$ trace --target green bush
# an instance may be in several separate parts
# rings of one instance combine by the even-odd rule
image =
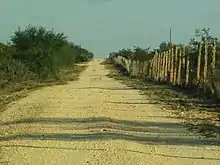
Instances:
[[[18,28],[14,33],[10,39],[10,43],[6,44],[0,43],[0,84],[2,87],[10,83],[20,82],[28,80],[44,80],[50,78],[59,78],[59,71],[63,69],[72,68],[73,64],[77,62],[83,62],[93,59],[93,54],[87,50],[73,43],[68,41],[66,36],[62,33],[57,33],[53,30],[49,30],[44,27],[40,27],[29,25],[24,29]]]

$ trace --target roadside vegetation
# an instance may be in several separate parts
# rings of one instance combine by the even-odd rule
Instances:
[[[0,43],[0,106],[5,104],[23,95],[19,94],[24,91],[35,89],[36,87],[40,87],[49,85],[60,84],[64,84],[70,81],[76,80],[81,72],[86,69],[87,65],[82,62],[87,62],[93,59],[93,53],[82,47],[78,45],[73,42],[69,42],[67,37],[62,33],[58,33],[53,30],[48,29],[44,27],[40,27],[31,25],[27,25],[24,29],[18,28],[11,37],[9,43]]]
[[[220,80],[220,41],[216,38],[211,36],[208,29],[197,29],[195,35],[196,37],[190,40],[189,44],[185,45],[179,44],[172,44],[168,42],[162,42],[157,49],[134,47],[134,49],[123,49],[116,52],[112,52],[103,64],[110,70],[109,77],[114,78],[131,87],[139,90],[146,98],[151,100],[152,104],[156,104],[162,108],[162,110],[172,112],[173,116],[182,120],[190,130],[200,133],[207,138],[211,137],[220,138],[220,108],[219,104]],[[174,52],[171,56],[173,56],[174,60],[169,61],[170,56],[169,52],[171,45]],[[170,72],[165,66],[168,62],[174,69]],[[201,48],[201,43],[205,45],[203,50]],[[181,53],[175,53],[175,50],[180,50]],[[158,53],[161,60],[158,63]],[[186,74],[188,74],[188,81],[186,81]],[[167,69],[168,75],[163,71]],[[183,46],[187,51],[183,52]],[[175,74],[172,77],[168,74]],[[186,56],[182,56],[184,52]],[[180,84],[178,83],[178,76]],[[205,81],[207,84],[203,85]],[[155,61],[156,54],[157,56]]]

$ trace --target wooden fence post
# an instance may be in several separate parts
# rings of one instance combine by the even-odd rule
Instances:
[[[174,84],[173,83],[173,79],[174,65],[174,51],[172,47],[171,49],[171,62],[170,66],[171,64],[170,69],[171,67],[170,72],[170,83]]]
[[[215,80],[216,73],[214,72],[216,72],[215,68],[216,70],[216,44],[215,40],[213,46],[212,51],[212,55],[211,70],[211,76],[212,90],[214,95],[215,93],[216,98],[220,99],[219,98],[220,94],[217,88],[216,79]]]
[[[157,81],[159,81],[159,79],[160,67],[159,54],[160,53],[156,52],[156,56],[157,66],[157,72],[156,70],[157,77]]]
[[[161,77],[161,55],[162,54],[158,53],[158,81],[160,81]]]
[[[166,52],[164,52],[162,53],[163,61],[163,70],[162,74],[163,72],[162,77],[164,78],[162,78],[164,83],[165,79],[165,75],[166,65]]]
[[[148,69],[147,67],[148,71],[148,79],[150,79],[151,69],[150,71],[151,63],[152,58],[148,63]]]
[[[154,72],[153,77],[154,81],[155,80],[157,76],[156,74],[157,72],[157,62],[156,57],[157,59],[156,55],[156,51],[153,58],[154,63],[153,61],[153,74]]]
[[[208,57],[208,43],[206,39],[205,41],[205,47],[204,62],[204,68],[203,72],[204,70],[203,74],[204,80],[203,84],[204,94],[206,93],[207,83],[208,82],[207,79],[207,71]]]
[[[201,41],[199,45],[199,52],[197,60],[197,79],[196,77],[197,85],[197,89],[198,87],[197,93],[200,94],[201,82],[201,76],[200,78],[201,74],[200,76],[201,72],[201,64],[202,50],[203,42]]]
[[[168,59],[169,61],[168,56],[169,55],[167,50],[165,53],[165,76],[164,74],[165,78],[165,82],[169,81],[168,80]]]
[[[160,72],[160,81],[163,81],[163,53],[160,53],[160,67],[161,65],[160,69],[161,67]]]
[[[185,85],[188,86],[189,86],[189,80],[190,66],[190,57],[187,51],[186,60],[186,76]]]
[[[178,55],[178,47],[176,47],[174,57],[175,57],[174,60],[174,67],[173,80],[173,85],[176,85],[177,74],[177,70],[178,64],[177,65]]]
[[[153,60],[154,58],[153,63],[153,78],[155,81],[156,73],[156,69],[155,71],[156,66],[156,62],[157,60],[155,56],[154,56]]]
[[[171,49],[169,49],[168,52],[168,59],[167,63],[168,67],[168,72],[167,77],[168,83],[170,83],[170,79],[171,67]]]
[[[153,70],[152,72],[153,68],[153,62],[154,58],[152,58],[149,65],[149,78],[152,79],[153,75],[152,77],[153,73],[152,75]]]
[[[135,60],[132,60],[132,76],[135,76]]]
[[[160,81],[163,81],[163,52],[161,52],[160,55]]]
[[[152,58],[151,65],[151,79],[155,80],[154,79],[154,64],[155,58]]]
[[[182,59],[182,50],[180,47],[179,52],[179,63],[178,68],[177,81],[177,85],[181,85],[181,73]]]
[[[185,50],[185,46],[183,46],[182,51],[182,66],[183,70],[187,68],[186,67],[185,64],[186,66],[186,61]]]
[[[158,81],[158,73],[159,69],[158,58],[158,54],[156,50],[154,57],[156,60],[155,64],[156,62],[156,68],[155,72],[156,72],[155,76],[157,81]]]

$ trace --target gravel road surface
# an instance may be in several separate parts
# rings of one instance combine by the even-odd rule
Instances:
[[[26,97],[8,105],[7,109],[0,114],[0,144],[1,152],[0,164],[15,165],[220,165],[220,142],[214,140],[204,141],[198,136],[187,131],[178,119],[172,118],[169,113],[161,109],[158,105],[149,103],[148,99],[143,97],[138,91],[130,88],[113,79],[107,77],[108,72],[103,65],[99,65],[102,60],[94,60],[89,63],[88,69],[83,72],[78,81],[71,82],[66,85],[61,85],[46,87],[32,92]]]

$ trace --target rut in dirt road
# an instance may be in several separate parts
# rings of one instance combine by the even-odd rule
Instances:
[[[215,165],[220,165],[220,145],[218,141],[204,141],[187,131],[179,120],[172,118],[157,105],[149,103],[147,99],[140,95],[138,91],[130,88],[113,79],[107,77],[108,72],[103,65],[100,65],[101,60],[95,60],[90,62],[87,70],[83,72],[79,80],[65,85],[47,87],[30,93],[27,97],[13,103],[8,106],[7,110],[2,113],[0,117],[1,121],[0,126],[1,132],[0,136],[1,156],[0,164],[19,165],[107,165],[194,165],[192,164],[206,165],[210,164]]]

